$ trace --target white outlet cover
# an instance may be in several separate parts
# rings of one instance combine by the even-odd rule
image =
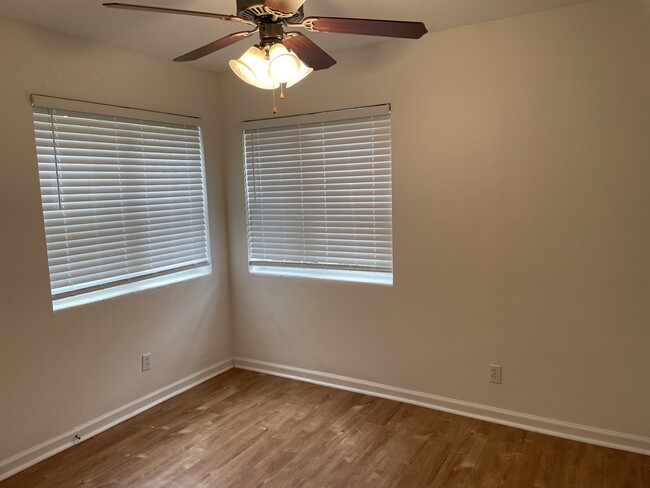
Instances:
[[[501,384],[502,380],[502,369],[500,365],[489,365],[489,381],[492,383]]]
[[[144,354],[142,357],[142,371],[147,371],[151,369],[151,355],[149,352],[148,354]]]

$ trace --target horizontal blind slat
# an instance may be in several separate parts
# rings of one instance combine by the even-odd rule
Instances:
[[[185,268],[196,263],[207,263],[205,256],[197,256],[196,259],[192,259],[188,256],[181,256],[159,262],[154,265],[146,264],[140,265],[125,269],[124,265],[116,267],[95,273],[80,275],[75,279],[62,275],[52,280],[52,286],[56,289],[71,286],[78,290],[94,287],[98,284],[103,284],[124,279],[130,279],[136,276],[149,275],[155,274],[171,268]]]
[[[107,246],[105,249],[93,248],[98,250],[92,250],[72,256],[67,251],[60,251],[49,256],[48,262],[51,267],[61,266],[92,267],[103,260],[108,259],[119,258],[124,261],[127,261],[123,249]],[[141,256],[158,256],[163,255],[165,250],[172,251],[179,251],[188,246],[194,249],[200,249],[205,250],[205,243],[201,241],[201,235],[190,237],[168,241],[170,240],[149,243],[131,248],[127,259],[132,259]]]
[[[128,257],[123,254],[106,255],[99,257],[95,257],[91,260],[82,261],[78,260],[70,262],[55,262],[51,259],[49,263],[51,271],[54,275],[69,273],[77,273],[77,275],[84,275],[91,271],[96,271],[102,269],[107,266],[114,266],[119,269],[119,263],[123,263],[123,267],[127,267],[149,263],[151,264],[173,258],[177,258],[189,255],[196,255],[197,251],[204,252],[205,249],[201,243],[188,243],[175,246],[170,246],[158,248],[153,248],[147,251],[135,252],[130,253]]]
[[[113,238],[101,240],[89,240],[84,242],[79,241],[75,244],[68,244],[61,242],[54,244],[50,244],[50,251],[47,259],[52,260],[64,257],[69,261],[86,259],[87,254],[91,256],[95,253],[99,254],[103,251],[120,252],[125,253],[125,248],[128,247],[128,252],[138,252],[139,250],[160,248],[166,245],[172,246],[177,243],[191,241],[196,241],[201,239],[204,232],[202,228],[197,228],[194,232],[178,233],[169,233],[156,236],[140,238],[122,239]]]

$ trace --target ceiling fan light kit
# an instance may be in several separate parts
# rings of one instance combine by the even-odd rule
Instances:
[[[259,33],[260,42],[249,49],[238,59],[229,61],[230,68],[244,82],[261,89],[272,90],[275,100],[275,90],[279,88],[284,99],[284,89],[293,86],[313,72],[330,68],[337,62],[301,32],[284,30],[301,28],[313,32],[339,33],[412,39],[418,39],[428,31],[422,22],[414,22],[328,17],[305,17],[303,9],[304,0],[237,0],[237,15],[232,15],[120,3],[103,3],[106,7],[153,12],[205,17],[245,24],[255,27],[249,31],[233,33],[177,58],[173,61],[182,62],[196,60]],[[274,106],[273,113],[278,112]]]
[[[285,84],[287,88],[293,86],[311,73],[313,69],[307,66],[293,53],[289,51],[281,44],[276,44],[268,53],[263,49],[257,46],[252,46],[237,60],[231,60],[228,65],[236,75],[245,82],[258,88],[269,90],[280,88],[281,84]],[[285,51],[278,54],[281,49]]]

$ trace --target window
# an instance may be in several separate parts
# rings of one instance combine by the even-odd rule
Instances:
[[[199,119],[33,95],[33,112],[51,289],[54,310],[210,273],[205,181]]]
[[[391,126],[389,105],[384,105],[298,116],[243,122],[247,208],[249,269],[252,273],[392,284]]]

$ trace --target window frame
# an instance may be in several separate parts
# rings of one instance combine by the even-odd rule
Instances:
[[[146,110],[39,95],[31,96],[32,102],[37,156],[44,227],[47,235],[48,221],[46,214],[46,194],[42,183],[52,180],[52,176],[44,177],[41,168],[47,165],[40,159],[44,157],[41,152],[43,142],[39,142],[36,123],[37,115],[47,111],[52,116],[57,110],[63,114],[70,113],[89,116],[98,120],[98,126],[102,123],[129,123],[133,121],[139,121],[141,125],[159,129],[169,128],[173,130],[181,130],[184,126],[198,134],[194,136],[193,163],[195,167],[193,178],[200,182],[200,202],[194,197],[192,208],[200,209],[199,213],[203,228],[197,242],[201,244],[201,261],[191,264],[200,255],[195,253],[187,254],[187,261],[166,265],[150,265],[152,270],[143,269],[141,274],[127,271],[130,265],[127,260],[115,269],[123,272],[115,277],[105,279],[105,283],[89,286],[96,280],[87,280],[88,286],[79,285],[79,287],[70,291],[55,293],[51,256],[48,245],[48,271],[53,311],[59,310],[168,285],[210,275],[212,270],[208,204],[208,195],[203,140],[202,122],[200,118]],[[146,172],[144,177],[140,176],[135,179],[145,179],[144,184],[130,182],[128,185],[143,186],[145,194],[146,209],[138,212],[147,214],[147,218],[139,217],[138,220],[146,220],[146,224],[137,223],[139,227],[146,226],[145,233],[152,232],[148,215],[150,203],[148,201],[151,183],[146,182]],[[120,183],[119,195],[108,201],[120,203],[114,208],[125,209],[124,191]],[[57,196],[61,199],[58,187],[65,178],[59,179],[59,164],[56,150],[54,154],[56,173]],[[109,146],[106,151],[120,152],[126,143],[116,141],[113,147]],[[157,148],[162,150],[165,146],[151,144],[152,150],[149,143],[146,150],[155,154]],[[167,185],[184,179],[182,177],[166,180],[166,175],[164,181]],[[151,157],[143,155],[139,157],[143,164],[150,163]],[[97,196],[96,190],[84,190],[86,195]],[[120,173],[119,169],[109,174],[114,180]],[[53,132],[50,142],[58,147],[56,143],[57,137]],[[115,223],[128,223],[129,219],[117,218]],[[177,220],[172,215],[165,218],[174,224]],[[93,156],[86,156],[83,162],[89,164]],[[102,214],[92,215],[88,221],[96,220]],[[70,235],[66,229],[63,233],[66,243]],[[130,245],[125,245],[122,249],[128,255]],[[99,138],[98,133],[92,132],[89,137]],[[173,234],[164,233],[171,239]],[[156,180],[156,187],[161,184]],[[167,246],[167,250],[175,248]],[[152,209],[157,209],[153,203]],[[109,248],[117,250],[116,246]],[[159,241],[164,244],[167,240]]]
[[[242,132],[242,148],[244,164],[244,183],[246,214],[247,246],[248,271],[251,275],[277,277],[297,278],[373,284],[392,286],[394,270],[393,235],[393,194],[392,119],[392,109],[390,104],[374,105],[296,115],[244,121],[239,124]],[[303,263],[277,262],[262,263],[252,258],[251,229],[251,216],[246,139],[247,132],[256,129],[276,129],[284,127],[292,128],[299,125],[330,122],[335,123],[370,118],[375,116],[386,116],[388,121],[389,179],[389,219],[390,267],[388,271],[382,270],[362,269],[356,270],[349,267],[323,264],[317,265],[311,265]]]

